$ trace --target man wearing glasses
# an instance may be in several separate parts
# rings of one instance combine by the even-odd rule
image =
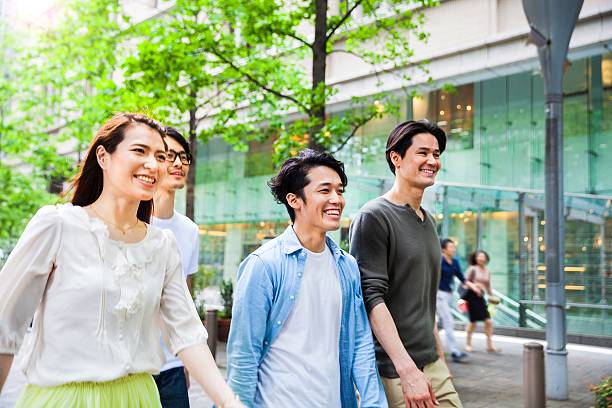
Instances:
[[[187,217],[175,211],[174,206],[176,191],[185,187],[187,177],[192,159],[188,142],[176,129],[167,127],[165,140],[168,146],[166,168],[167,172],[161,178],[160,183],[154,197],[154,212],[150,224],[172,231],[176,238],[183,268],[183,272],[190,292],[191,292],[191,275],[197,272],[199,252],[199,237],[197,225]],[[189,385],[189,378],[180,359],[170,353],[164,345],[164,351],[166,355],[166,362],[159,375],[154,376],[159,392],[163,408],[180,408],[189,407],[188,389]]]

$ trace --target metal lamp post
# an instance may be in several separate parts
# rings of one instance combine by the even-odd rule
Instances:
[[[577,21],[583,0],[522,0],[523,7],[531,29],[529,41],[537,46],[539,59],[544,82],[546,123],[545,160],[545,220],[546,274],[546,316],[547,320],[546,333],[547,346],[546,351],[546,393],[548,398],[562,400],[568,399],[568,379],[566,342],[564,254],[563,143],[563,104],[562,83],[567,53],[571,36]]]

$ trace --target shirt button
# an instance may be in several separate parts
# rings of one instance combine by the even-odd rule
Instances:
[[[293,300],[295,297],[294,295],[291,295],[290,298],[291,299]]]
[[[278,322],[277,320],[277,325],[281,325],[282,322],[279,320]]]
[[[130,371],[132,367],[128,364],[128,365],[125,366],[125,370],[128,371]]]
[[[264,341],[264,344],[267,345],[268,343],[268,341]]]
[[[302,275],[302,273],[298,273],[298,277],[301,277]]]

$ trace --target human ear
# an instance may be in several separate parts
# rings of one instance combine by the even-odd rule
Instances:
[[[394,151],[391,151],[390,156],[390,158],[394,166],[397,168],[399,167],[401,159],[401,157],[399,153]]]
[[[299,209],[301,206],[301,201],[297,195],[293,193],[290,193],[286,195],[286,199],[289,206],[295,210]]]
[[[106,150],[103,146],[97,146],[96,150],[95,152],[97,161],[101,169],[106,169],[108,152]]]

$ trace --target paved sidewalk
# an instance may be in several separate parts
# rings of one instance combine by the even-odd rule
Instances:
[[[534,340],[502,336],[494,336],[494,343],[503,351],[499,354],[485,352],[485,335],[475,332],[473,342],[474,350],[463,363],[449,363],[455,385],[466,408],[505,407],[511,408],[523,406],[522,379],[522,363],[523,344]],[[593,406],[594,402],[593,394],[587,389],[589,384],[599,383],[604,375],[612,375],[612,349],[569,344],[568,349],[568,370],[570,399],[566,401],[558,401],[548,400],[546,407],[551,408],[587,408]],[[465,333],[457,331],[455,333],[460,343],[464,343]]]
[[[512,408],[523,406],[522,383],[522,344],[533,340],[501,336],[495,336],[496,345],[502,349],[502,354],[490,354],[485,351],[484,335],[476,333],[473,340],[474,351],[465,362],[459,364],[449,362],[455,385],[466,408],[487,408],[491,407]],[[570,396],[569,401],[547,401],[547,408],[587,408],[593,406],[593,397],[586,387],[590,384],[598,383],[603,375],[612,375],[612,349],[575,345],[568,345],[568,356]],[[0,398],[0,408],[12,408],[25,382],[24,378],[18,370],[12,370]],[[213,404],[193,378],[189,392],[192,408],[210,408]],[[224,375],[226,370],[226,361],[225,344],[221,342],[218,346],[217,361]],[[464,339],[464,333],[457,330],[456,335],[461,343]]]

